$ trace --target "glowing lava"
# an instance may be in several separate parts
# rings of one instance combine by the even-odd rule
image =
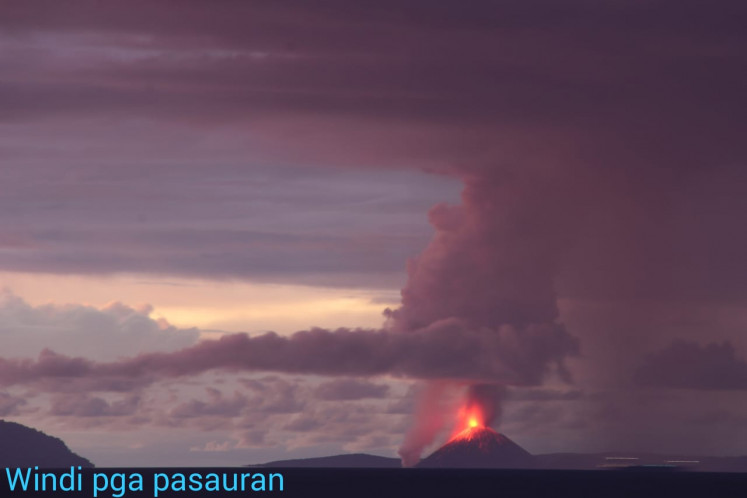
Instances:
[[[486,427],[484,412],[477,403],[470,403],[459,410],[455,429],[448,442],[459,440],[471,440],[478,434],[486,430],[493,431]]]

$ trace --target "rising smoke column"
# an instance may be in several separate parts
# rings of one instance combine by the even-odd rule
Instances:
[[[577,353],[577,341],[559,324],[554,281],[563,251],[573,231],[574,221],[579,219],[580,177],[568,168],[547,168],[527,166],[472,169],[460,173],[465,185],[460,206],[438,205],[430,211],[430,220],[436,231],[434,238],[422,254],[408,263],[409,280],[402,291],[402,307],[386,311],[391,329],[407,333],[447,320],[459,320],[467,330],[477,330],[486,335],[500,335],[509,327],[518,336],[533,335],[538,326],[555,331],[532,342],[533,354],[523,350],[521,370],[526,374],[517,383],[536,384],[554,363],[555,371],[566,380],[570,377],[563,364],[564,357]],[[438,402],[433,389],[427,388],[413,427],[400,450],[405,466],[416,463],[423,449],[430,444],[440,429],[430,416],[422,416],[429,409],[421,405],[431,403],[434,410]],[[467,391],[470,402],[479,402],[490,415],[488,425],[500,412],[501,380],[496,386],[474,385]]]
[[[535,168],[498,168],[489,171],[472,170],[461,175],[465,185],[460,206],[439,204],[430,211],[429,218],[436,231],[435,237],[423,253],[408,263],[408,281],[402,292],[402,307],[387,313],[395,330],[415,330],[447,318],[460,318],[472,326],[496,328],[506,324],[522,326],[530,324],[554,322],[558,315],[554,282],[562,252],[568,241],[578,199],[573,181],[562,176],[571,174],[567,168],[554,170]]]

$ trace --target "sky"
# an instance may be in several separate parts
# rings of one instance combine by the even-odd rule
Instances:
[[[362,451],[415,461],[447,437],[459,407],[472,392],[488,393],[492,425],[531,452],[638,451],[720,455],[747,454],[747,146],[747,6],[737,1],[438,0],[326,0],[310,3],[243,1],[0,0],[0,417],[45,430],[100,466],[155,465],[232,465]]]

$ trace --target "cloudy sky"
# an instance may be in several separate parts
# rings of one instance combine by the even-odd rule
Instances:
[[[462,395],[470,385],[491,386],[497,415],[492,425],[532,452],[631,450],[729,455],[747,453],[747,100],[747,7],[740,1],[523,1],[325,0],[317,2],[0,0],[0,416],[51,432],[98,465],[227,465],[356,451],[416,458],[447,436]]]

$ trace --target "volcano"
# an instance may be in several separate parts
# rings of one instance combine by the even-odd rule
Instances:
[[[415,467],[426,468],[531,468],[535,466],[534,457],[507,437],[485,426],[470,426],[452,437],[446,444],[418,463]]]

